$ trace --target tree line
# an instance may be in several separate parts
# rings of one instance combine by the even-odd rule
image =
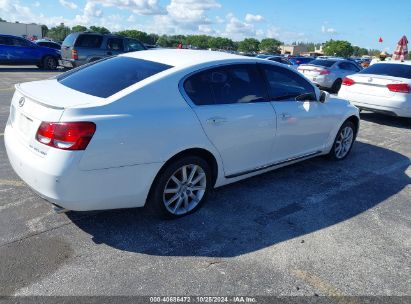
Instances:
[[[215,49],[248,53],[256,53],[261,52],[275,54],[280,52],[280,47],[283,43],[277,39],[267,38],[260,40],[253,38],[246,38],[241,41],[234,41],[228,38],[203,35],[159,35],[136,30],[125,30],[112,33],[119,35],[137,39],[146,44],[157,45],[163,47],[176,47],[180,44],[193,48],[202,49]],[[325,55],[332,56],[348,57],[353,56],[359,57],[365,55],[377,56],[380,52],[379,50],[369,50],[357,46],[353,46],[350,42],[341,40],[331,40],[323,44],[323,51]],[[71,28],[61,23],[60,25],[50,28],[44,25],[42,26],[43,36],[62,42],[69,33],[88,31],[106,34],[111,33],[106,27],[94,26],[87,27],[80,25],[76,25]],[[295,42],[292,44],[303,46],[310,52],[314,52],[315,49],[321,46],[321,44],[307,42]]]

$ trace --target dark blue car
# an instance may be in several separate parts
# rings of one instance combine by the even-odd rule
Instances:
[[[8,35],[0,35],[0,65],[37,65],[39,68],[53,70],[57,68],[60,57],[60,51],[50,48],[41,46],[31,42],[25,38]]]
[[[301,64],[307,64],[314,60],[316,58],[312,57],[296,56],[292,57],[290,57],[288,58],[290,62],[291,62],[295,65],[299,66]]]

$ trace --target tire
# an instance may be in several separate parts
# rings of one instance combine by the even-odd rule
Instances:
[[[173,219],[182,217],[192,213],[199,209],[207,198],[211,188],[212,178],[212,173],[209,164],[202,158],[195,156],[187,156],[182,158],[178,159],[171,163],[161,170],[154,182],[151,190],[148,202],[148,210],[156,216],[165,219]],[[191,184],[190,180],[195,182]]]
[[[42,64],[42,68],[46,70],[56,70],[58,65],[57,59],[51,56],[47,56],[43,58]]]
[[[351,150],[355,140],[356,130],[354,123],[350,121],[346,121],[339,130],[337,134],[331,150],[328,156],[331,160],[339,161],[345,159],[349,154]]]
[[[333,84],[331,88],[331,92],[335,94],[337,94],[341,88],[342,84],[342,80],[341,79],[337,79]]]

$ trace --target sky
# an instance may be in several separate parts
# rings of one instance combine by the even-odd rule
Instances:
[[[8,21],[31,22],[45,24],[50,27],[63,23],[71,27],[78,24],[87,26],[94,25],[103,26],[112,31],[127,29],[134,29],[159,34],[203,34],[227,37],[237,41],[249,37],[260,39],[267,38],[275,38],[286,43],[297,41],[322,43],[330,39],[339,40],[348,40],[354,45],[371,49],[378,49],[392,52],[401,36],[405,34],[411,39],[411,0],[394,0],[395,5],[383,0],[318,0],[314,1],[302,0],[0,0],[0,17]],[[377,42],[381,36],[384,42]]]

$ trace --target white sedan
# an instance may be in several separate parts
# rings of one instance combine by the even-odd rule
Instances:
[[[211,189],[312,157],[328,154],[332,159],[341,160],[349,154],[359,128],[359,110],[347,101],[329,97],[328,93],[322,92],[301,75],[283,65],[265,60],[209,51],[181,50],[159,50],[129,53],[72,70],[53,79],[19,84],[12,100],[10,115],[5,132],[5,143],[10,163],[19,176],[43,198],[66,209],[81,211],[148,206],[160,216],[172,218],[182,216],[199,209]]]
[[[373,65],[361,71],[360,73],[348,76],[343,80],[343,84],[338,96],[349,100],[355,105],[361,109],[397,116],[407,117],[411,117],[411,62],[398,62],[392,61],[390,62],[381,62]]]

